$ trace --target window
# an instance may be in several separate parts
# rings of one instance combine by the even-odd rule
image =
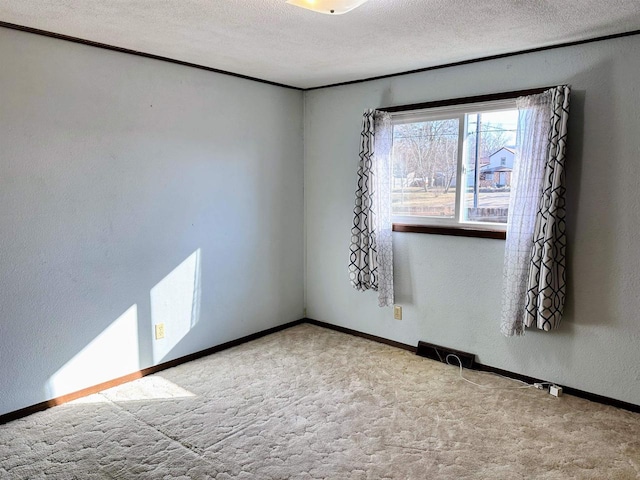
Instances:
[[[393,137],[392,162],[392,212],[394,224],[436,226],[483,230],[505,230],[511,189],[511,167],[503,149],[513,152],[517,149],[516,140],[518,113],[514,99],[503,100],[392,113]]]

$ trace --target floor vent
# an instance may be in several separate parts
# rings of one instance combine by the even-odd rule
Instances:
[[[474,354],[436,345],[421,341],[419,341],[416,353],[420,356],[457,366],[459,365],[458,361],[454,358],[450,357],[447,360],[447,356],[454,355],[458,357],[462,363],[462,366],[469,369],[474,368],[475,354]]]

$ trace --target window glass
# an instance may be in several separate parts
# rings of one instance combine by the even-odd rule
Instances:
[[[485,222],[506,224],[508,211],[513,163],[516,150],[516,136],[518,113],[516,109],[467,114],[467,135],[465,153],[465,165],[467,190],[462,215],[463,220],[471,222]]]
[[[394,223],[415,223],[427,225],[465,226],[474,225],[480,228],[504,229],[507,220],[513,163],[517,151],[516,138],[518,115],[514,100],[495,102],[478,106],[467,105],[393,115],[393,148],[392,152],[393,172],[391,197]]]
[[[392,214],[397,215],[454,218],[456,205],[455,186],[458,170],[458,152],[459,118],[396,124],[393,133],[393,163]]]

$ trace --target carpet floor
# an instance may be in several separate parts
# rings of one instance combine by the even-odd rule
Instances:
[[[419,357],[403,350],[304,323],[260,339],[0,426],[0,478],[5,479],[347,479],[640,479],[640,415],[567,395],[557,398],[535,389],[487,390],[460,380],[457,368]],[[467,370],[464,375],[475,382],[498,387],[516,387],[518,382]]]

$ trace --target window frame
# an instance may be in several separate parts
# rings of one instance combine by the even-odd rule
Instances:
[[[470,104],[462,104],[451,107],[438,107],[430,109],[409,110],[401,113],[391,114],[391,122],[392,126],[414,123],[443,120],[458,120],[458,147],[456,173],[456,184],[463,188],[456,190],[454,213],[453,218],[445,218],[421,216],[414,216],[392,215],[393,223],[405,225],[411,224],[438,227],[458,228],[474,230],[483,230],[506,231],[506,224],[502,223],[470,221],[463,218],[463,199],[466,192],[467,178],[467,169],[464,161],[468,153],[468,146],[465,141],[468,135],[468,116],[486,112],[493,112],[516,109],[516,102],[514,98],[485,102],[478,102]]]
[[[392,114],[392,122],[394,126],[397,119],[414,115],[416,119],[434,113],[463,111],[462,116],[468,113],[474,113],[484,106],[490,105],[489,110],[499,110],[495,107],[501,103],[514,105],[517,97],[542,93],[552,87],[541,87],[530,89],[506,92],[413,104],[387,107],[377,109]],[[461,222],[455,220],[460,218],[462,195],[456,195],[456,215],[454,219],[434,219],[446,221],[434,222],[430,221],[435,217],[392,216],[392,228],[394,232],[406,232],[502,239],[506,239],[506,225],[487,222]],[[458,154],[458,161],[457,184],[462,186],[465,173],[462,168],[464,154]],[[458,138],[459,148],[466,135],[466,131]],[[461,122],[465,125],[458,127],[466,129],[466,122]]]

